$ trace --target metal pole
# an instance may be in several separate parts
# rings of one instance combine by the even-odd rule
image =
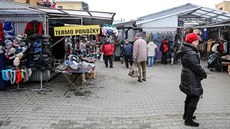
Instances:
[[[41,70],[40,72],[40,77],[41,87],[41,91],[43,89],[42,78],[43,76]]]

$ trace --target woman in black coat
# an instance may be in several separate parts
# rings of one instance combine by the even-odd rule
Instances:
[[[193,119],[195,119],[195,116],[193,116],[198,104],[200,96],[203,94],[203,89],[201,84],[201,80],[206,78],[208,76],[207,75],[203,68],[201,67],[200,63],[200,59],[198,53],[198,49],[197,47],[198,45],[199,38],[195,33],[191,33],[186,35],[186,43],[183,44],[180,48],[176,55],[177,57],[181,59],[182,66],[183,66],[181,74],[181,77],[180,90],[187,95],[187,96],[185,100],[184,112],[183,119],[185,119],[185,125],[198,127],[199,123],[194,122]]]

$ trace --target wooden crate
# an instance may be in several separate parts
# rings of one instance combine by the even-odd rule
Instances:
[[[84,72],[83,74],[79,74],[79,73],[73,73],[74,74],[68,75],[69,79],[73,82],[74,82],[76,79],[79,78],[78,81],[75,82],[75,85],[82,85],[85,84],[86,80]],[[68,85],[71,85],[71,83],[70,82],[68,82]],[[81,77],[80,76],[81,76]],[[80,78],[79,77],[80,77]]]
[[[230,76],[230,63],[228,66],[228,71]]]
[[[96,70],[94,68],[94,71],[90,73],[85,73],[86,80],[87,79],[95,79],[96,77]]]

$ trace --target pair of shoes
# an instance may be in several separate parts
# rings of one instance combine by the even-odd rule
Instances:
[[[196,108],[189,106],[187,110],[187,115],[186,115],[184,124],[188,126],[197,127],[199,126],[199,123],[198,123],[194,121],[193,121],[192,117],[193,119],[193,115],[196,109]]]
[[[144,81],[146,81],[146,79],[141,79]]]
[[[0,91],[5,91],[7,89],[0,89]]]
[[[113,66],[110,66],[110,68],[113,68]]]
[[[107,68],[108,68],[108,66],[104,66]]]
[[[138,82],[142,82],[142,80],[137,80]]]

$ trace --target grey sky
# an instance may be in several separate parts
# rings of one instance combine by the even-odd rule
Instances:
[[[115,20],[125,19],[125,21],[129,21],[131,19],[135,19],[139,17],[157,12],[171,8],[189,3],[192,3],[198,5],[205,6],[203,7],[215,8],[215,5],[223,1],[224,0],[81,0],[89,4],[89,10],[92,11],[97,11],[114,12],[116,13],[115,18]]]

